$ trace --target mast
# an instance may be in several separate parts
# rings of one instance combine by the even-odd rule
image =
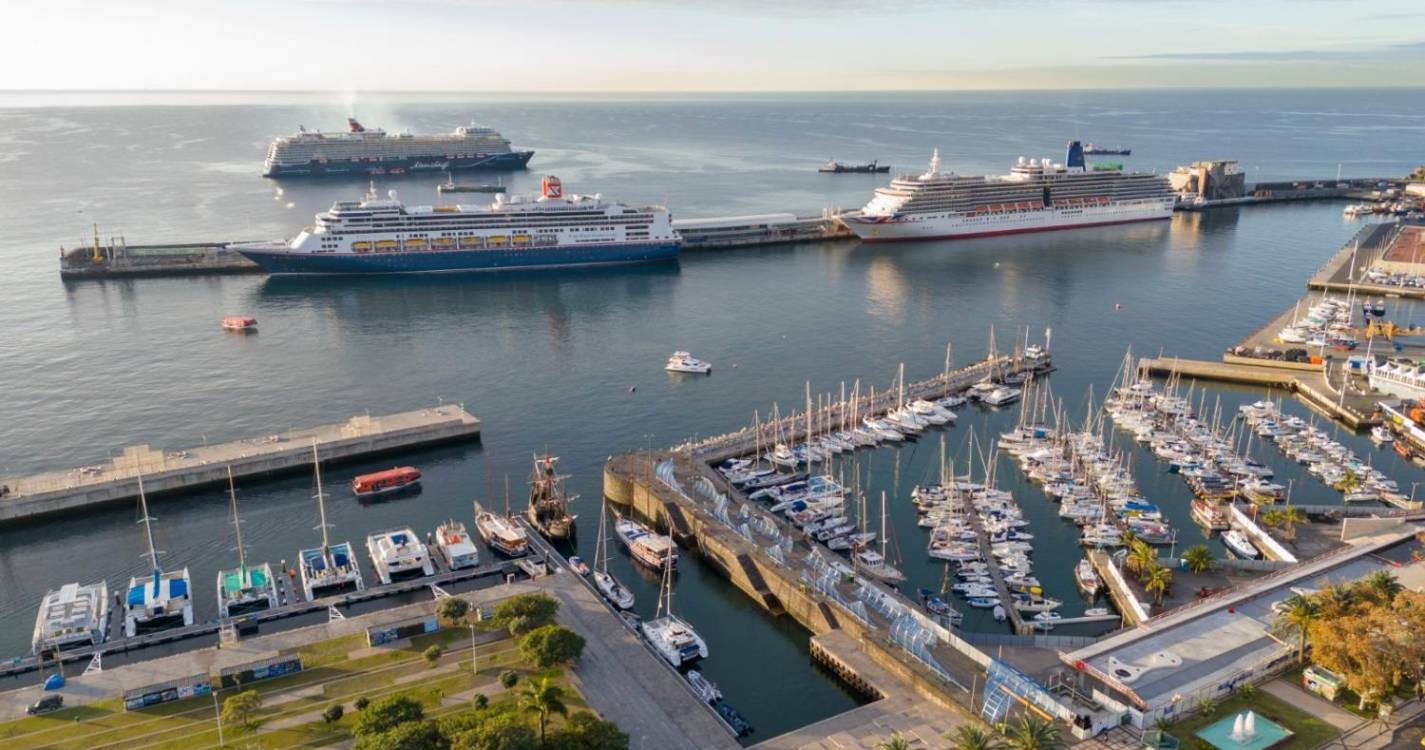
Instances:
[[[314,464],[314,470],[316,486],[316,497],[319,507],[319,515],[320,521],[319,526],[322,536],[322,552],[324,557],[329,555],[328,523],[325,515],[324,498],[319,465],[317,443],[313,437],[312,445]]]
[[[883,560],[885,557],[887,544],[886,523],[887,519],[886,494],[884,489],[881,494],[881,553]]]
[[[239,516],[233,476],[229,464],[227,470],[229,489],[237,546],[240,582],[245,586],[247,582],[247,573],[244,546],[242,540]]]
[[[141,469],[138,475],[138,486],[142,517],[141,522],[145,524],[146,537],[149,550],[147,554],[152,564],[153,571],[154,596],[158,596],[160,577],[160,569],[157,562],[157,558],[159,554],[156,550],[151,528],[151,519],[148,514],[146,499],[143,486],[143,479]]]

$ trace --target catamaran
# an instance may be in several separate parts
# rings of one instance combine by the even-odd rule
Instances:
[[[479,566],[479,549],[471,538],[462,522],[454,520],[450,520],[437,527],[435,535],[435,545],[444,557],[450,570],[457,570]]]
[[[157,559],[160,554],[155,548],[143,485],[141,473],[138,477],[139,499],[148,547],[147,555],[152,565],[151,577],[131,577],[125,598],[124,621],[125,635],[130,638],[142,633],[193,625],[193,611],[190,575],[187,569],[165,573],[159,566]]]
[[[349,542],[331,543],[328,536],[329,525],[325,515],[324,499],[316,441],[312,441],[316,495],[319,512],[319,528],[323,542],[317,547],[300,550],[298,556],[304,596],[310,601],[325,597],[364,589],[364,583],[358,563]]]
[[[382,584],[389,584],[394,581],[433,575],[434,569],[427,547],[411,528],[397,528],[368,535],[366,545],[375,571]]]
[[[641,623],[640,628],[644,637],[660,656],[676,668],[709,655],[706,643],[687,622],[672,613],[672,565],[663,566],[663,580],[655,618]]]
[[[633,593],[623,586],[608,570],[608,543],[606,531],[606,510],[601,504],[599,537],[596,541],[594,568],[592,576],[596,589],[611,603],[620,610],[627,610],[633,607],[635,599]]]
[[[238,558],[238,565],[235,569],[219,570],[217,577],[217,591],[219,614],[224,618],[275,608],[280,604],[270,564],[264,563],[250,567],[246,561],[233,477],[230,465],[227,471]]]

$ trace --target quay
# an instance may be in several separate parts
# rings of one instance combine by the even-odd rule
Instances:
[[[784,213],[699,219],[677,219],[672,222],[673,227],[682,238],[684,250],[721,249],[832,240],[856,239],[854,235],[841,220],[845,213],[827,209],[819,216],[800,216],[790,213]]]
[[[121,456],[102,464],[24,476],[0,477],[5,492],[0,497],[0,523],[9,523],[136,499],[141,476],[145,493],[152,496],[226,483],[230,467],[234,479],[311,469],[314,445],[322,462],[339,462],[448,442],[479,439],[481,422],[459,405],[447,404],[420,410],[384,416],[359,415],[337,424],[181,450],[158,450],[145,445],[126,447]]]
[[[93,244],[60,251],[60,275],[63,280],[75,280],[126,277],[260,273],[261,269],[256,264],[229,248],[232,242],[207,242],[141,245],[129,245],[121,237],[101,245],[96,236]]]

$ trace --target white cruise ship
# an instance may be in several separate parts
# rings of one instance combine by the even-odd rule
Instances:
[[[407,206],[398,201],[393,190],[384,201],[371,192],[363,202],[339,201],[289,242],[240,243],[230,247],[272,274],[327,274],[418,273],[608,265],[673,259],[681,246],[666,208],[659,206],[634,207],[605,201],[598,195],[565,195],[558,177],[545,176],[538,195],[499,195],[489,205]]]
[[[509,141],[493,129],[472,124],[457,128],[453,132],[431,135],[414,135],[407,132],[391,135],[380,129],[367,129],[353,118],[347,118],[348,130],[344,132],[308,131],[301,127],[296,134],[275,138],[269,147],[263,169],[263,176],[384,175],[420,171],[450,171],[480,169],[517,169],[525,167],[534,152],[513,150]]]
[[[1412,399],[1425,398],[1425,367],[1407,359],[1399,359],[1372,366],[1368,376],[1368,380],[1370,387],[1381,392],[1403,398]]]
[[[860,214],[844,217],[843,222],[864,241],[949,239],[1085,227],[1171,218],[1175,199],[1165,176],[1086,166],[1079,141],[1070,141],[1064,164],[1053,163],[1050,159],[1019,159],[1006,176],[967,176],[941,172],[938,149],[932,157],[928,171],[919,175],[905,175],[894,178],[888,187],[878,188]]]

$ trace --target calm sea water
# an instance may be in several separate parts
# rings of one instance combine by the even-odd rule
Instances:
[[[596,519],[602,461],[612,453],[735,429],[777,403],[783,412],[800,405],[807,380],[814,392],[838,392],[843,381],[887,387],[903,361],[910,379],[939,371],[949,341],[959,363],[984,355],[993,324],[1003,350],[1018,331],[1053,328],[1054,392],[1078,416],[1091,387],[1101,397],[1127,349],[1210,358],[1297,298],[1308,275],[1356,231],[1334,203],[1221,210],[1156,224],[959,242],[871,246],[843,243],[686,254],[677,264],[607,270],[409,278],[270,280],[257,276],[60,283],[55,255],[93,231],[145,242],[268,238],[293,234],[333,200],[360,197],[364,182],[271,182],[256,175],[268,140],[297,126],[336,128],[353,109],[370,126],[427,132],[478,119],[537,152],[530,171],[504,177],[513,189],[530,189],[542,173],[559,174],[568,189],[635,202],[666,202],[680,218],[858,206],[885,176],[819,176],[814,168],[829,157],[919,170],[937,145],[947,166],[966,173],[1000,173],[1016,155],[1058,157],[1067,137],[1132,146],[1134,168],[1163,170],[1199,158],[1237,158],[1254,179],[1403,174],[1425,153],[1421,98],[1412,91],[1193,92],[608,98],[389,97],[341,101],[286,95],[123,97],[0,95],[0,258],[7,282],[0,326],[0,474],[97,463],[134,442],[174,448],[446,402],[461,402],[484,421],[483,442],[408,456],[427,473],[421,495],[366,507],[338,494],[328,506],[338,537],[360,544],[367,532],[403,523],[425,532],[450,515],[469,519],[472,499],[501,504],[506,475],[520,503],[531,453],[547,449],[563,458],[585,519]],[[690,561],[679,574],[677,606],[710,641],[706,670],[765,737],[842,710],[855,701],[808,665],[805,633],[790,621],[768,618],[712,571]],[[36,605],[49,586],[104,578],[117,587],[144,567],[135,510],[122,508],[0,532],[0,655],[25,652]],[[191,568],[201,617],[214,617],[213,575],[234,556],[222,491],[156,502],[156,534],[166,565]],[[894,543],[914,585],[938,586],[942,569],[928,562],[907,494],[939,469],[939,441],[934,437],[860,457],[875,496],[888,491]],[[250,559],[287,560],[315,538],[309,479],[295,477],[239,486]],[[1079,554],[1073,532],[1007,460],[998,474],[1034,518],[1038,569],[1051,591],[1080,607],[1068,576]],[[1188,537],[1187,490],[1147,454],[1134,449],[1134,470],[1149,497],[1161,502]],[[964,460],[968,432],[993,438],[1018,416],[966,408],[959,426],[945,433],[947,455]],[[1339,497],[1270,451],[1260,454],[1297,483],[1297,502],[1339,502]],[[677,348],[715,362],[711,378],[669,377],[661,364]],[[436,176],[383,181],[406,201],[435,202]],[[617,556],[613,564],[651,614],[657,587]],[[222,336],[215,322],[238,312],[261,320],[258,336]],[[1373,451],[1404,487],[1425,475]],[[1261,396],[1250,389],[1221,389],[1224,409]],[[332,470],[331,483],[388,463]],[[596,535],[589,522],[578,550],[589,558]],[[1390,315],[1405,323],[1421,317],[1405,304]]]

